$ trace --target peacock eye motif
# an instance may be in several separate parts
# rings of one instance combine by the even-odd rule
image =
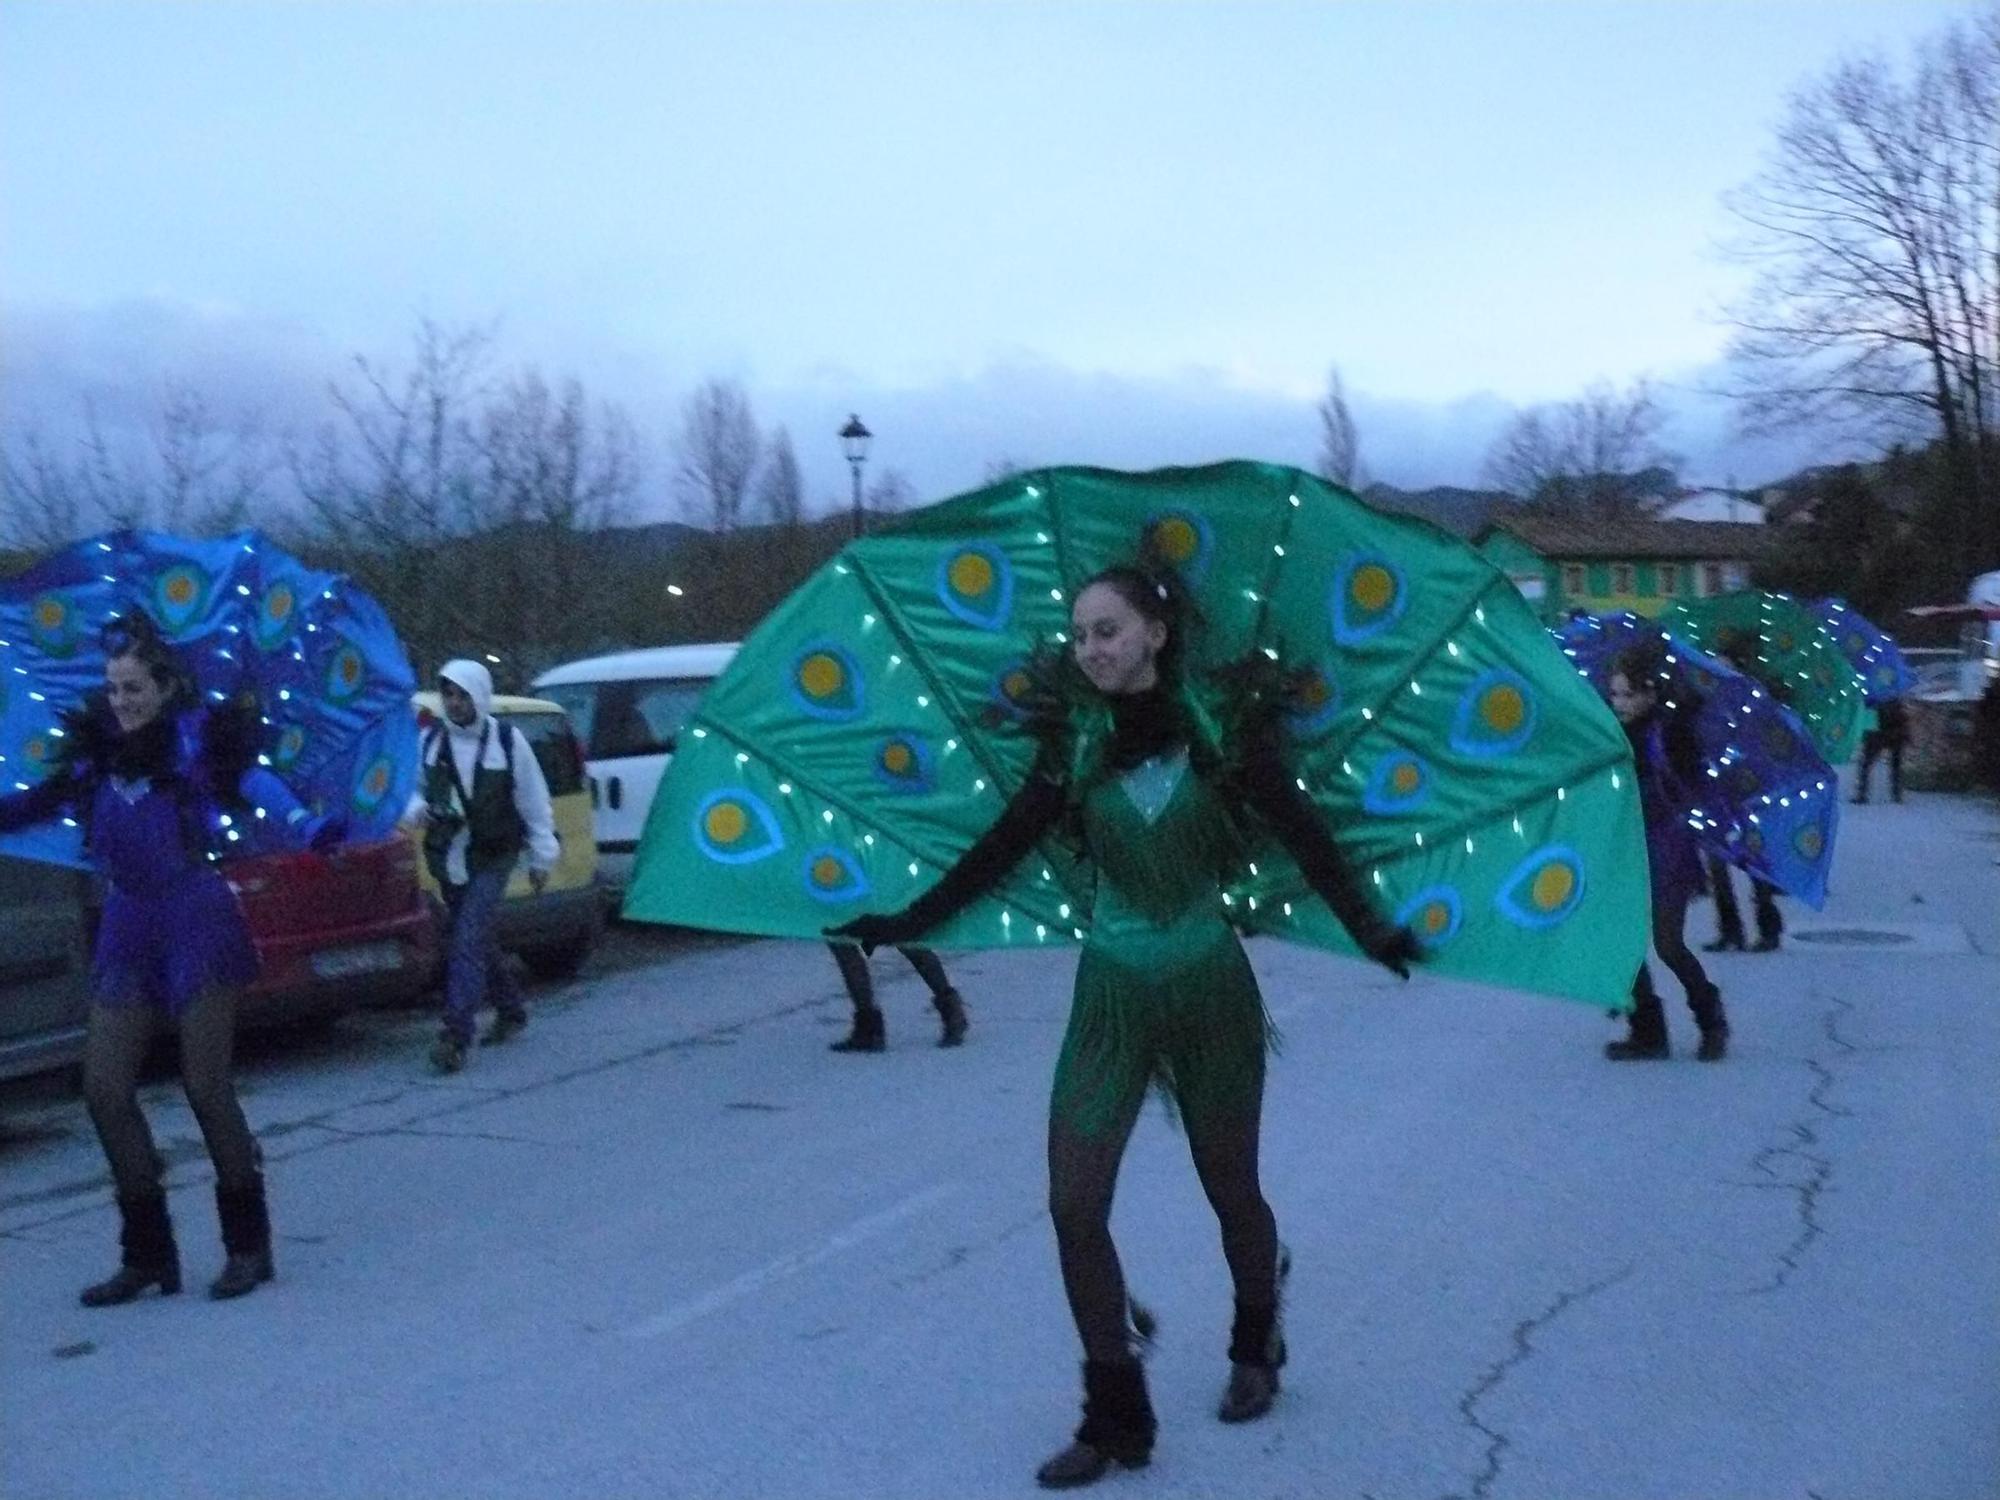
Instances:
[[[774,814],[760,798],[743,789],[726,789],[711,793],[696,807],[692,821],[692,839],[698,849],[709,858],[721,864],[749,864],[781,851],[785,843]]]
[[[1509,921],[1526,928],[1551,928],[1569,917],[1582,901],[1586,884],[1582,859],[1574,850],[1564,846],[1550,845],[1537,849],[1523,859],[1507,879],[1495,899],[1496,909]]]
[[[811,851],[805,856],[802,871],[806,890],[814,899],[828,903],[849,902],[867,897],[871,888],[864,872],[850,853],[828,844]]]
[[[821,643],[807,648],[795,658],[792,670],[791,691],[795,703],[813,718],[829,722],[847,722],[860,717],[866,709],[865,683],[858,665],[845,649],[830,643]]]
[[[1015,576],[1011,562],[999,547],[981,542],[954,549],[939,561],[935,588],[940,601],[955,618],[982,630],[999,631],[1009,623],[1014,598]]]

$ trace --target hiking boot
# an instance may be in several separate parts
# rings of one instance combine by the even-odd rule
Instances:
[[[455,1038],[447,1036],[439,1039],[430,1051],[429,1060],[433,1072],[442,1075],[454,1074],[462,1071],[466,1063],[466,1045]]]
[[[1703,945],[1703,951],[1713,953],[1730,951],[1741,952],[1745,950],[1745,939],[1739,934],[1723,934]]]

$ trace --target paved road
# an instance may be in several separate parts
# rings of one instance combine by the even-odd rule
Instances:
[[[939,1052],[920,984],[893,955],[875,960],[893,1043],[884,1057],[830,1057],[846,1011],[831,962],[810,944],[668,945],[643,963],[540,992],[529,1033],[450,1080],[421,1070],[426,1017],[380,1013],[257,1051],[245,1064],[246,1104],[269,1152],[280,1280],[233,1305],[184,1296],[91,1313],[72,1294],[113,1263],[114,1220],[81,1110],[44,1087],[0,1098],[14,1133],[0,1148],[0,1494],[7,1496],[1015,1496],[1074,1421],[1076,1365],[1042,1205],[1041,1112],[1065,1008],[1069,954],[970,955],[952,965],[974,1008],[971,1044]],[[2000,820],[1987,805],[1933,797],[1848,811],[1834,900],[1780,955],[1718,960],[1738,1034],[1729,1062],[1608,1066],[1596,1049],[1616,1028],[1588,1009],[1430,979],[1402,986],[1359,965],[1267,944],[1254,957],[1287,1038],[1267,1107],[1266,1186],[1295,1255],[1287,1392],[1271,1419],[1237,1430],[1213,1421],[1229,1315],[1226,1273],[1179,1135],[1149,1114],[1128,1161],[1115,1220],[1132,1279],[1164,1323],[1151,1374],[1163,1432],[1152,1470],[1107,1482],[1107,1495],[1975,1500],[2000,1494],[2000,1089]],[[173,1202],[192,1279],[219,1264],[204,1161],[168,1079],[147,1094],[173,1158]]]

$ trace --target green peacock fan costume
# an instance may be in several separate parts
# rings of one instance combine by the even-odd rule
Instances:
[[[1267,738],[1228,725],[1265,711],[1290,785],[1382,915],[1418,933],[1427,969],[1623,1010],[1646,940],[1644,839],[1628,743],[1613,715],[1562,654],[1508,578],[1460,541],[1417,519],[1387,515],[1299,470],[1238,462],[1136,475],[1087,468],[1035,471],[924,509],[847,546],[763,622],[697,708],[652,806],[625,912],[636,919],[806,939],[861,913],[909,906],[967,853],[1036,774],[1071,788],[1077,808],[979,896],[939,920],[929,939],[944,948],[1049,946],[1114,932],[1195,895],[1159,881],[1207,880],[1202,931],[1229,926],[1353,954],[1359,945],[1319,900],[1267,816],[1245,817],[1236,755]],[[1050,776],[1048,727],[1035,721],[1036,643],[1066,644],[1071,594],[1081,581],[1144,550],[1170,561],[1205,622],[1184,669],[1175,731],[1194,771],[1141,840],[1125,783],[1086,764],[1115,738],[1108,708],[1081,700],[1068,706],[1067,766]],[[1230,665],[1260,658],[1284,664],[1293,688],[1277,705],[1230,676]],[[1097,942],[1079,978],[1092,987],[1105,955]]]

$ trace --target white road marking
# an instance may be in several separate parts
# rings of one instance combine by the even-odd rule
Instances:
[[[791,1254],[751,1270],[706,1293],[665,1310],[623,1330],[625,1337],[648,1338],[668,1333],[711,1314],[778,1281],[786,1279],[849,1250],[901,1222],[937,1204],[957,1191],[957,1184],[947,1183],[933,1186],[851,1224],[814,1249]]]

